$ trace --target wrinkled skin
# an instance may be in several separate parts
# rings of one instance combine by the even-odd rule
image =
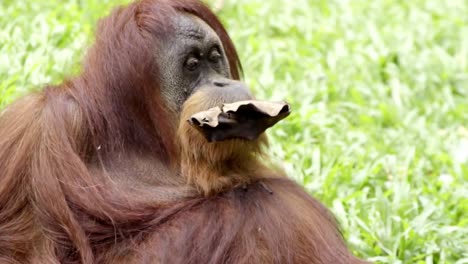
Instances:
[[[161,82],[161,92],[172,111],[179,112],[183,104],[189,96],[200,89],[210,89],[210,100],[213,100],[212,106],[227,102],[233,102],[253,98],[248,89],[243,83],[231,79],[229,65],[221,42],[218,36],[211,27],[199,18],[189,14],[182,13],[173,20],[174,30],[175,32],[162,41],[160,50],[164,50],[166,52],[157,54],[158,58],[157,63],[160,70]]]

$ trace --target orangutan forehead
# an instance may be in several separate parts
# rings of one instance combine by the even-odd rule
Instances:
[[[176,27],[176,34],[192,39],[199,40],[203,39],[207,37],[213,37],[217,36],[213,29],[205,22],[201,19],[196,16],[190,14],[184,13],[180,13],[180,15],[176,17],[174,23]]]
[[[180,32],[179,34],[182,35],[182,36],[190,39],[201,40],[205,38],[206,32],[205,32],[201,30],[187,28]]]

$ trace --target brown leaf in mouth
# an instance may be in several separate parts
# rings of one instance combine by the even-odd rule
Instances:
[[[188,121],[193,126],[201,132],[209,142],[220,141],[237,138],[249,140],[255,140],[267,129],[286,117],[290,114],[290,106],[285,102],[275,102],[251,100],[247,100],[226,104],[221,107],[215,107],[192,115]]]

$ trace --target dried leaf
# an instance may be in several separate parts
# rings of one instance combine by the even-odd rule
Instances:
[[[249,100],[241,101],[233,103],[223,105],[223,112],[237,112],[239,108],[244,107],[252,107],[252,111],[256,111],[267,115],[271,117],[277,116],[281,113],[290,112],[290,107],[287,103],[283,102],[273,102],[265,101]]]
[[[189,120],[190,124],[199,130],[210,142],[215,141],[221,141],[236,138],[251,140],[255,140],[259,136],[267,129],[286,117],[290,114],[290,106],[284,102],[275,102],[248,100],[225,104],[221,107],[216,107],[194,114]]]

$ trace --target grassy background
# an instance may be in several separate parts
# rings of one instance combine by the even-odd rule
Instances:
[[[435,0],[394,1],[388,0],[294,0],[226,0],[218,13],[228,28],[238,48],[244,65],[246,82],[251,86],[258,98],[287,100],[292,104],[294,113],[278,126],[270,130],[272,154],[287,170],[290,175],[333,210],[339,219],[351,246],[361,256],[379,263],[468,263],[468,2],[464,0],[439,1]],[[46,83],[57,83],[65,76],[79,72],[79,61],[91,41],[95,21],[122,0],[94,0],[28,1],[0,0],[0,108],[26,92],[38,89]]]

